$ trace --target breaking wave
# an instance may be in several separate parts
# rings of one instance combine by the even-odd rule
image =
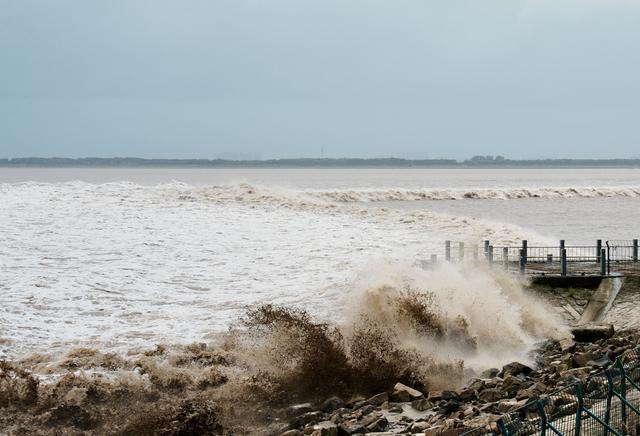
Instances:
[[[329,322],[315,317],[303,309],[268,304],[250,308],[232,328],[209,343],[183,346],[160,345],[148,350],[120,354],[85,348],[71,350],[62,356],[34,355],[10,362],[0,362],[0,422],[9,430],[35,433],[43,427],[61,432],[90,431],[94,434],[196,434],[203,429],[215,428],[217,434],[269,434],[282,416],[282,407],[297,401],[319,402],[334,394],[347,399],[357,395],[371,395],[388,389],[399,381],[422,390],[453,389],[481,370],[513,360],[530,361],[528,354],[539,340],[564,338],[568,333],[546,304],[527,294],[518,278],[487,269],[445,264],[431,272],[408,265],[377,263],[364,270],[355,287],[350,304],[345,307],[342,322]]]
[[[640,197],[640,187],[622,186],[618,187],[549,187],[531,188],[477,189],[470,190],[460,189],[402,189],[311,191],[306,194],[325,200],[339,202],[373,202],[396,201],[445,200],[499,200],[545,198],[575,198],[620,197]]]

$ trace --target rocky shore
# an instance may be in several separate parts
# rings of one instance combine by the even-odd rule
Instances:
[[[560,388],[576,382],[609,367],[619,357],[640,345],[640,332],[622,332],[614,334],[612,326],[574,330],[575,340],[550,341],[541,345],[536,354],[534,365],[530,366],[517,362],[512,362],[500,368],[490,368],[470,380],[467,385],[457,390],[422,392],[398,382],[389,392],[382,392],[369,398],[353,398],[346,400],[336,397],[329,398],[321,404],[304,403],[290,406],[282,412],[287,422],[272,434],[284,436],[333,436],[359,434],[386,435],[405,434],[444,435],[456,435],[474,428],[485,427],[490,431],[498,432],[496,423],[502,414],[521,408],[528,403]]]

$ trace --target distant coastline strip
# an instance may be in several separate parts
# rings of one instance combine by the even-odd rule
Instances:
[[[47,158],[33,157],[0,159],[0,167],[125,167],[134,168],[157,167],[208,168],[344,168],[430,168],[521,168],[526,167],[541,168],[552,167],[561,168],[565,167],[640,168],[640,159],[555,159],[521,160],[477,156],[471,159],[460,161],[452,159],[434,159],[414,160],[395,158],[310,158],[255,160],[195,159],[151,159],[127,157],[103,158]]]

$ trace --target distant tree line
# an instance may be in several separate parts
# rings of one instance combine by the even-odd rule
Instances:
[[[342,167],[346,168],[361,167],[385,167],[389,168],[428,167],[456,168],[473,167],[640,167],[640,159],[551,159],[529,160],[513,160],[500,156],[478,156],[462,161],[451,159],[431,159],[415,160],[395,158],[310,158],[259,160],[192,159],[150,159],[126,157],[122,158],[41,158],[35,157],[4,159],[0,159],[0,167],[129,167],[133,168],[148,167],[182,167],[203,168],[254,167],[258,168],[309,167]]]

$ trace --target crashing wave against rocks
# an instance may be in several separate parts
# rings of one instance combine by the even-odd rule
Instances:
[[[448,286],[438,285],[437,276],[430,276],[439,292],[422,290],[417,285],[424,277],[366,287],[351,310],[350,321],[335,325],[318,320],[303,310],[271,305],[249,309],[240,321],[214,343],[172,347],[158,345],[155,349],[123,355],[86,348],[74,349],[62,357],[35,355],[0,364],[0,425],[9,434],[167,434],[277,434],[285,427],[294,431],[286,408],[293,403],[321,404],[328,398],[340,398],[334,404],[362,408],[358,399],[392,391],[398,382],[406,388],[410,399],[413,391],[430,392],[457,389],[488,362],[487,358],[505,351],[490,345],[498,339],[512,349],[520,346],[522,353],[530,350],[535,338],[553,331],[548,319],[531,308],[519,285],[504,277],[478,279],[472,275],[456,279],[452,271],[446,271]],[[470,283],[483,293],[483,300],[495,305],[510,304],[514,317],[507,320],[486,320],[485,307],[469,302],[468,306],[453,301],[462,298]],[[308,426],[330,417],[314,409],[304,418],[293,419],[298,427]],[[482,287],[497,288],[493,295]]]

